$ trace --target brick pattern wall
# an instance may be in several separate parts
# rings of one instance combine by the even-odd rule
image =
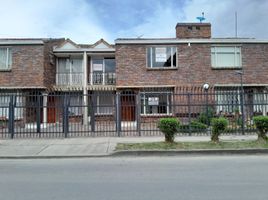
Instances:
[[[194,23],[190,23],[188,24],[177,24],[176,29],[176,38],[182,38],[180,39],[191,38],[211,38],[211,25],[208,23],[202,23],[204,24],[197,23],[199,24]]]
[[[11,71],[5,71],[7,72],[0,71],[0,86],[3,87],[43,87],[44,78],[43,73],[44,75],[44,53],[43,55],[44,49],[44,45],[20,45],[18,46],[12,46],[12,67]]]
[[[49,88],[50,87],[56,83],[56,58],[53,54],[53,47],[59,45],[66,40],[62,39],[50,39],[44,41],[44,75],[43,73],[44,79],[44,85]]]
[[[178,63],[178,69],[168,70],[154,70],[146,68],[146,45],[116,45],[116,62],[117,86],[138,86],[161,85],[192,86],[201,86],[207,82],[212,86],[216,84],[240,84],[240,77],[234,73],[238,69],[212,69],[211,67],[210,44],[192,44],[189,46],[186,44],[177,45],[178,57],[177,55]],[[241,48],[242,54],[242,64],[244,71],[244,84],[268,84],[268,44],[243,44]]]

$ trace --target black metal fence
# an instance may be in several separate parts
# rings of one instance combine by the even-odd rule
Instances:
[[[264,92],[255,92],[251,91],[242,93],[239,91],[220,91],[214,92],[184,93],[173,93],[172,91],[152,92],[147,91],[131,92],[116,92],[112,91],[98,92],[91,92],[87,95],[82,95],[82,92],[32,94],[16,93],[8,93],[0,95],[0,138],[23,138],[34,137],[38,138],[59,137],[84,137],[117,136],[160,136],[162,135],[157,126],[159,119],[166,117],[176,117],[182,125],[178,131],[178,135],[207,135],[211,134],[210,120],[214,117],[222,116],[227,118],[229,122],[228,128],[224,134],[255,134],[256,130],[253,123],[253,117],[257,115],[268,115],[268,93]]]

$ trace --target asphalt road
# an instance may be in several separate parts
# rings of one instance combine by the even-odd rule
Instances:
[[[186,157],[150,157],[128,158],[103,158],[81,159],[7,160],[0,160],[0,199],[3,200],[74,200],[137,200],[141,199],[148,200],[168,200],[172,199],[181,200],[185,199],[190,200],[217,200],[221,199],[228,200],[264,200],[268,199],[268,156],[190,156]]]

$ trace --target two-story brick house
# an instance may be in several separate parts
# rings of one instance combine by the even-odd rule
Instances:
[[[250,91],[256,92],[256,94],[245,95],[245,101],[250,102],[249,104],[268,102],[267,95],[258,94],[267,91],[268,81],[268,40],[260,40],[249,38],[211,38],[211,24],[207,23],[178,23],[176,27],[176,38],[122,38],[115,41],[116,51],[116,84],[117,90],[136,93],[140,93],[141,103],[141,114],[145,116],[156,115],[160,115],[179,114],[170,107],[186,100],[178,99],[172,94],[192,92],[202,92],[204,84],[209,84],[210,90],[219,94],[215,98],[215,104],[240,104],[240,98],[239,91],[241,88],[241,72],[243,73],[242,78],[242,82],[245,92]],[[248,105],[250,112],[262,112],[267,115],[268,108],[258,110],[258,106]],[[217,112],[234,112],[234,108],[230,108],[230,106],[217,106]],[[225,94],[220,95],[220,91],[230,91],[230,95]],[[134,116],[131,120],[135,120]]]
[[[0,39],[0,116],[1,120],[7,119],[9,114],[7,106],[9,105],[11,94],[13,94],[17,97],[14,100],[17,108],[15,110],[15,119],[23,119],[28,122],[36,121],[36,110],[34,106],[37,102],[36,93],[43,96],[40,100],[39,104],[46,106],[47,104],[47,90],[53,82],[53,78],[55,75],[55,62],[53,52],[53,46],[58,45],[64,41],[64,39],[48,39]],[[46,121],[47,117],[47,110],[46,108],[42,110],[42,120]]]
[[[82,109],[81,105],[90,105],[93,99],[89,99],[93,96],[95,97],[94,101],[95,107],[95,115],[104,115],[108,116],[113,114],[113,110],[108,105],[112,105],[114,102],[114,94],[116,90],[115,83],[116,85],[115,66],[115,47],[102,39],[93,44],[77,44],[68,39],[53,49],[53,52],[56,58],[56,74],[53,76],[57,78],[52,89],[61,95],[66,93],[70,94],[70,107],[69,109],[70,115],[77,116],[80,121],[79,117],[83,116],[83,123],[87,124],[89,120],[87,116],[90,116],[90,108],[88,109],[84,106]],[[60,116],[56,114],[55,116]]]

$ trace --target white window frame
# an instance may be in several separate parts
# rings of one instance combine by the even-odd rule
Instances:
[[[212,45],[211,48],[211,67],[214,69],[238,69],[242,68],[242,50],[241,45]],[[228,48],[232,47],[234,48],[234,52],[230,52],[228,53],[233,53],[235,55],[234,58],[234,64],[233,66],[229,66],[219,65],[218,60],[218,55],[223,52],[218,51],[220,47],[221,48]],[[212,60],[214,55],[215,61],[214,66]],[[240,56],[239,60],[237,60],[237,55],[241,55]],[[237,63],[241,64],[238,66],[236,66],[236,62]],[[226,53],[225,51],[224,53]]]
[[[162,91],[143,91],[145,92],[140,92],[141,97],[141,101],[142,99],[144,103],[143,104],[143,113],[142,111],[141,115],[146,116],[163,116],[172,115],[172,107],[170,107],[170,105],[173,101],[173,92],[171,91],[164,92]],[[164,94],[166,95],[167,103],[166,108],[167,112],[165,113],[146,113],[146,95],[150,95],[151,94],[156,94],[156,96],[164,95]],[[170,96],[170,102],[169,99],[169,94]]]
[[[12,69],[12,51],[11,47],[0,47],[0,49],[6,49],[6,57],[5,64],[5,68],[1,68],[3,66],[0,66],[0,72],[1,71],[7,71]],[[9,62],[10,59],[10,64]]]
[[[255,89],[253,93],[253,112],[262,112],[263,115],[266,116],[268,112],[268,103],[267,105],[268,99],[268,92],[266,92],[263,90],[259,91]]]
[[[166,45],[164,46],[160,45],[162,46],[158,45],[160,46],[147,46],[146,49],[146,67],[150,69],[173,69],[178,67],[178,53],[177,46],[172,46]],[[171,48],[171,66],[165,67],[161,66],[163,67],[157,67],[153,66],[153,53],[152,49],[154,48]],[[175,53],[176,57],[175,66],[173,66],[173,56],[172,56],[174,52],[173,53],[173,49],[175,49]],[[149,62],[148,57],[149,51],[150,53],[150,62]],[[152,63],[150,65],[149,67],[149,63]],[[150,52],[149,50],[150,48]]]
[[[105,63],[105,59],[116,59],[112,57],[99,57],[95,56],[97,57],[92,57],[90,60],[90,85],[94,85],[93,80],[94,77],[93,72],[94,74],[93,65],[93,60],[102,60],[102,69],[101,74],[102,72],[102,85],[105,85],[106,81],[105,77],[106,79],[105,73],[106,75],[105,66],[106,68]]]
[[[0,118],[4,118],[8,119],[9,117],[9,103],[11,99],[11,96],[14,96],[16,99],[16,103],[14,115],[16,121],[17,120],[23,119],[24,108],[21,106],[23,106],[24,98],[22,95],[22,93],[1,93],[0,96],[0,105],[1,113]],[[4,102],[1,101],[4,100]]]
[[[73,82],[73,75],[75,75],[75,73],[73,71],[73,64],[72,60],[75,59],[80,59],[80,57],[57,57],[56,62],[56,83],[58,83],[58,78],[57,74],[61,74],[59,72],[59,59],[65,59],[66,65],[69,65],[69,70],[68,74],[67,72],[65,73],[69,75],[69,85],[75,84]],[[83,61],[83,58],[81,59],[82,61],[81,76],[84,72]],[[81,83],[82,85],[83,83],[83,78]]]

